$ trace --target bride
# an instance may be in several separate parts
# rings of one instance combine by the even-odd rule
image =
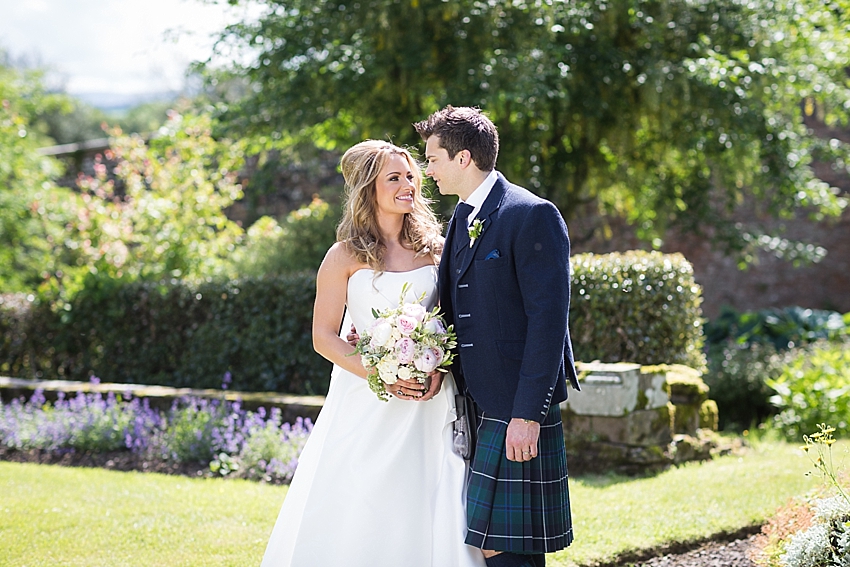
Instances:
[[[336,242],[327,253],[318,272],[312,337],[316,351],[334,364],[327,399],[299,460],[299,465],[275,525],[262,562],[262,567],[404,567],[484,566],[482,553],[464,544],[466,463],[451,450],[456,387],[452,379],[436,372],[427,391],[417,383],[400,381],[388,388],[392,396],[388,402],[380,401],[367,385],[367,372],[339,329],[364,328],[373,320],[372,310],[397,306],[403,285],[411,284],[404,302],[412,302],[424,294],[423,305],[430,310],[437,302],[436,265],[442,247],[441,228],[421,192],[421,171],[408,151],[388,143],[368,140],[351,147],[344,155],[340,164],[346,185],[346,203]]]

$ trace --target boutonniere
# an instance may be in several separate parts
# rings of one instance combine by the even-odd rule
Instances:
[[[484,221],[480,219],[475,219],[472,224],[468,228],[468,232],[470,240],[470,248],[474,245],[476,239],[479,238],[482,232],[483,223]]]

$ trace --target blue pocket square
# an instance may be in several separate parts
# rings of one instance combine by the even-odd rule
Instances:
[[[500,258],[501,255],[499,249],[495,249],[491,251],[486,255],[485,260],[488,260]]]

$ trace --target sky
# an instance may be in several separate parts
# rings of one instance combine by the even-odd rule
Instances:
[[[237,18],[237,13],[225,6],[204,4],[197,0],[0,0],[0,48],[10,53],[13,59],[24,58],[50,68],[69,93],[76,95],[95,94],[132,95],[178,91],[184,86],[184,71],[191,61],[205,58],[211,53],[212,34]]]

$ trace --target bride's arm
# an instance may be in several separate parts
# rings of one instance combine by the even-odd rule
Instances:
[[[350,356],[355,349],[338,335],[346,301],[348,280],[355,266],[341,244],[337,243],[327,253],[317,273],[317,289],[314,307],[312,333],[314,350],[319,354],[333,363],[365,379],[368,373],[362,365],[359,356]]]

